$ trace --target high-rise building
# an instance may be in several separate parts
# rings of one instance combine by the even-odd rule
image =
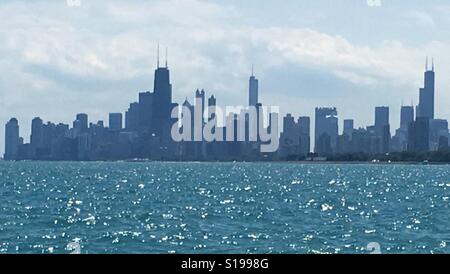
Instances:
[[[18,154],[20,142],[19,129],[18,120],[15,118],[11,118],[5,127],[5,150],[4,159],[7,160],[17,160],[18,158]]]
[[[435,94],[435,78],[434,65],[434,61],[432,61],[432,67],[429,71],[428,64],[428,59],[427,57],[426,69],[424,77],[424,88],[420,88],[420,93],[419,104],[417,108],[417,117],[425,117],[429,119],[434,119]]]
[[[448,121],[443,119],[431,119],[429,129],[430,127],[430,149],[431,151],[435,151],[439,150],[439,146],[440,138],[443,137],[447,137],[448,135],[449,130]]]
[[[155,114],[154,107],[154,94],[153,94],[149,92],[141,92],[143,93],[139,93],[139,116],[138,120],[139,126],[139,131],[143,133],[153,133],[153,128],[154,124],[152,123],[156,120],[153,119],[153,115]]]
[[[205,91],[203,90],[196,90],[195,94],[194,113],[192,113],[195,122],[194,127],[195,132],[194,133],[194,140],[197,141],[203,141],[203,128],[205,123],[205,119],[204,115],[205,111]],[[198,120],[200,123],[199,125],[197,122]]]
[[[166,51],[166,61],[164,67],[160,67],[159,60],[159,45],[158,47],[158,58],[157,69],[155,70],[154,77],[153,100],[152,121],[153,133],[160,137],[167,134],[170,130],[171,126],[170,124],[171,120],[172,104],[172,86],[170,82],[170,72],[168,68],[167,55]]]
[[[430,119],[427,117],[418,117],[414,122],[410,124],[409,128],[408,137],[408,151],[413,152],[425,152],[429,151],[429,131]]]
[[[407,130],[409,126],[414,120],[414,107],[412,106],[402,106],[401,111],[401,118],[400,127],[401,129],[405,129]]]
[[[253,69],[252,70],[252,74],[249,80],[249,106],[257,106],[258,102],[259,90],[259,80],[254,76]]]
[[[377,152],[379,153],[385,153],[389,152],[390,146],[390,140],[391,136],[390,134],[389,111],[389,107],[383,106],[379,107],[375,107],[375,123],[374,128],[376,137],[380,137],[380,151]]]
[[[354,120],[350,119],[346,119],[345,121],[344,119],[344,125],[343,134],[347,136],[350,141],[352,140],[353,133],[354,129]]]
[[[400,126],[396,131],[391,143],[391,150],[395,152],[402,152],[407,150],[408,136],[408,132],[409,126],[413,121],[414,123],[414,107],[412,106],[402,106],[401,108],[400,119]]]
[[[123,122],[123,117],[122,113],[110,113],[109,116],[109,129],[114,131],[118,131],[122,130],[123,126],[122,124]]]
[[[389,107],[381,106],[383,107],[376,107],[375,110],[375,128],[377,132],[377,133],[381,135],[382,131],[385,126],[389,125]]]
[[[300,117],[298,120],[298,125],[300,133],[300,154],[306,156],[311,151],[310,144],[311,140],[310,139],[310,117]]]
[[[86,132],[88,128],[88,115],[84,113],[80,113],[76,115],[76,121],[73,123],[77,125],[77,127],[76,129],[80,132]]]
[[[125,115],[125,127],[127,131],[132,132],[137,132],[139,129],[139,103],[135,102],[131,103]]]
[[[280,138],[280,144],[279,155],[282,157],[291,157],[299,155],[300,151],[300,129],[298,124],[294,118],[291,114],[287,114],[283,119],[283,131]]]
[[[321,154],[332,154],[336,147],[336,141],[338,134],[338,113],[336,108],[316,108],[315,113],[315,152]]]
[[[213,94],[208,100],[208,122],[216,117],[216,111],[217,101]]]
[[[32,120],[32,126],[31,130],[30,143],[33,149],[35,150],[42,146],[43,144],[43,121],[41,118],[37,117]]]

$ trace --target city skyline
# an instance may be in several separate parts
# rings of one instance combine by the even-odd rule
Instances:
[[[218,104],[214,94],[208,95],[203,89],[195,91],[195,98],[192,104],[187,97],[183,103],[174,102],[167,52],[164,66],[160,65],[160,46],[158,42],[157,49],[157,64],[154,73],[154,83],[152,91],[138,93],[138,101],[131,102],[125,114],[109,112],[109,122],[106,127],[104,120],[92,121],[87,113],[78,113],[72,125],[49,122],[46,125],[40,117],[35,117],[32,122],[32,129],[29,143],[20,135],[19,122],[14,116],[5,124],[5,160],[129,160],[134,159],[167,160],[290,160],[319,159],[343,155],[379,155],[394,152],[408,152],[416,154],[438,151],[447,152],[450,145],[449,121],[435,116],[435,72],[434,59],[430,67],[426,57],[423,88],[419,88],[419,104],[415,107],[402,105],[400,115],[401,123],[392,136],[390,117],[390,108],[386,106],[375,106],[374,123],[362,127],[354,128],[354,119],[343,119],[343,129],[339,130],[339,113],[337,107],[315,107],[315,124],[311,129],[311,117],[301,116],[297,119],[289,113],[280,120],[280,110],[278,106],[267,105],[258,100],[259,94],[259,80],[255,75],[253,69],[249,80],[247,105],[225,106]],[[314,146],[310,148],[312,139]],[[230,113],[228,107],[232,108]]]
[[[438,70],[436,88],[436,115],[447,119],[450,115],[446,103],[449,99],[450,81],[447,76],[450,66],[447,16],[446,1],[414,2],[409,4],[384,2],[381,7],[369,7],[365,0],[342,4],[335,1],[304,2],[286,1],[281,5],[268,1],[230,1],[225,4],[219,1],[148,1],[142,6],[141,1],[131,1],[126,4],[116,1],[83,1],[81,7],[67,7],[63,1],[57,4],[45,0],[33,3],[22,1],[7,1],[0,3],[0,12],[6,23],[2,27],[2,37],[6,42],[0,49],[2,53],[0,91],[0,121],[4,124],[13,113],[21,122],[22,135],[27,139],[30,134],[31,120],[38,115],[47,120],[71,123],[75,113],[87,112],[92,120],[107,120],[108,112],[119,112],[127,107],[126,102],[134,100],[136,92],[151,89],[150,71],[154,66],[156,55],[154,48],[158,40],[170,47],[169,60],[173,81],[175,101],[180,102],[198,88],[204,88],[207,93],[219,94],[222,104],[231,105],[248,100],[247,81],[253,63],[260,82],[260,101],[277,103],[285,113],[291,112],[294,117],[309,116],[314,125],[314,106],[334,106],[338,108],[340,120],[354,118],[355,128],[373,123],[373,107],[385,105],[390,106],[392,135],[399,122],[400,102],[418,104],[417,88],[422,87],[422,71],[425,55],[434,56]],[[370,107],[352,103],[365,100],[372,103]],[[146,16],[147,11],[157,11],[158,16]],[[360,15],[347,19],[348,11]],[[21,14],[25,20],[15,18],[13,14]],[[161,31],[168,34],[162,40]],[[4,129],[0,128],[0,134],[4,137]],[[330,17],[330,22],[321,17]]]

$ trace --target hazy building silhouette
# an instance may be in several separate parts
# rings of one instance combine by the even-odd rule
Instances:
[[[123,129],[123,117],[122,113],[110,113],[109,116],[109,129],[115,131],[119,131]]]
[[[412,106],[403,106],[401,107],[400,118],[400,127],[396,130],[395,134],[392,139],[391,144],[391,151],[394,152],[400,152],[407,151],[408,137],[408,132],[409,126],[413,121],[414,123],[414,107]]]
[[[37,117],[32,120],[32,126],[31,130],[30,143],[33,148],[36,149],[42,146],[43,142],[43,136],[44,138],[43,131],[43,121],[41,118]]]
[[[408,137],[408,151],[417,153],[422,152],[429,152],[429,129],[430,119],[427,117],[418,117],[414,122],[410,124],[409,128]]]
[[[298,125],[300,134],[300,153],[303,157],[304,156],[311,152],[311,147],[310,126],[310,117],[299,117],[298,121]]]
[[[439,138],[439,142],[438,151],[444,151],[442,152],[449,151],[449,140],[448,136],[442,136]]]
[[[259,92],[259,80],[254,76],[253,67],[252,69],[252,74],[249,80],[249,106],[257,106],[258,102]]]
[[[425,117],[429,119],[434,119],[435,95],[435,79],[434,64],[434,60],[432,63],[432,67],[429,71],[428,64],[428,59],[427,57],[426,70],[424,76],[424,88],[420,88],[420,93],[419,104],[417,108],[417,117]]]
[[[443,137],[448,137],[449,131],[448,121],[443,119],[431,119],[430,122],[430,149],[431,151],[435,151],[439,150],[440,138]]]
[[[129,132],[137,132],[139,129],[139,103],[135,102],[131,103],[125,115],[125,129]]]
[[[407,130],[409,126],[414,120],[414,107],[412,106],[402,106],[401,109],[401,118],[400,127],[401,129],[405,129]]]
[[[350,119],[346,119],[345,121],[344,119],[344,124],[343,135],[346,135],[351,142],[353,134],[354,128],[354,120]]]
[[[336,108],[316,108],[315,113],[315,152],[319,154],[327,155],[333,153],[336,147],[336,141],[338,134],[338,114]]]
[[[389,125],[389,107],[381,106],[383,107],[376,107],[375,110],[375,127],[377,131],[377,133],[381,135],[383,128],[387,125]]]
[[[298,124],[294,118],[291,114],[287,114],[283,119],[283,131],[280,138],[280,143],[281,147],[280,153],[281,157],[287,157],[298,156],[300,153],[300,129]]]
[[[19,127],[18,120],[15,118],[11,118],[7,123],[5,127],[5,150],[4,159],[7,160],[17,160],[18,158],[19,146],[22,141],[20,140],[19,131]]]
[[[379,107],[375,107],[375,123],[374,127],[376,136],[380,138],[380,149],[377,153],[385,153],[389,152],[390,148],[390,141],[391,137],[390,133],[389,112],[389,107],[383,106]]]
[[[160,67],[159,60],[159,47],[158,49],[158,60],[157,67],[154,74],[153,102],[152,121],[153,133],[160,137],[168,135],[170,131],[171,126],[170,121],[171,123],[172,99],[172,86],[170,82],[170,72],[168,68],[167,57],[167,51],[166,54],[166,61],[164,67]]]
[[[153,118],[154,112],[155,114],[153,100],[154,98],[152,93],[148,92],[141,92],[143,93],[139,93],[139,115],[138,119],[139,127],[139,131],[142,133],[151,134],[153,131],[153,122],[154,122]]]
[[[84,113],[80,113],[76,115],[76,121],[79,121],[75,124],[77,124],[77,129],[81,132],[86,132],[88,128],[88,115]]]

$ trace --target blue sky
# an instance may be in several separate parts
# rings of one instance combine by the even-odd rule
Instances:
[[[80,7],[71,7],[63,0],[7,1],[0,2],[0,55],[0,123],[4,125],[11,116],[18,117],[21,127],[21,135],[28,141],[31,118],[39,116],[47,121],[71,123],[77,112],[89,113],[91,121],[106,120],[108,112],[125,111],[129,103],[136,100],[138,91],[151,90],[156,59],[156,45],[159,40],[163,47],[169,47],[169,61],[174,89],[174,99],[180,102],[187,97],[192,98],[195,89],[204,88],[208,95],[215,93],[219,104],[238,105],[247,102],[247,84],[252,62],[260,82],[260,98],[263,103],[280,106],[283,113],[290,112],[296,116],[313,115],[315,106],[337,106],[341,120],[354,117],[357,127],[373,123],[374,106],[390,105],[392,129],[398,127],[399,109],[402,102],[418,102],[418,89],[422,86],[425,56],[434,56],[436,61],[437,93],[436,110],[439,117],[450,118],[450,6],[450,2],[442,0],[381,0],[381,5],[368,5],[377,0],[318,0],[314,1],[288,0],[205,1],[197,0],[128,0],[81,0]],[[0,127],[0,134],[4,137],[4,126]],[[3,152],[3,140],[0,147]]]

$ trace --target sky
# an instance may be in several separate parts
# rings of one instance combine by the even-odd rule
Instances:
[[[436,70],[436,117],[450,119],[450,2],[446,0],[314,0],[244,0],[126,0],[1,0],[0,7],[0,135],[4,137],[4,125],[12,116],[19,119],[21,136],[28,142],[32,118],[39,116],[45,121],[72,123],[76,113],[88,113],[90,121],[107,120],[109,112],[125,112],[130,102],[137,101],[138,92],[152,91],[158,41],[163,49],[168,48],[168,61],[173,87],[174,100],[181,103],[186,97],[192,100],[195,89],[205,89],[207,96],[216,95],[219,105],[245,105],[248,100],[248,81],[253,63],[260,82],[260,101],[265,105],[279,106],[282,114],[291,113],[295,116],[314,116],[315,106],[334,106],[338,108],[341,130],[343,119],[354,118],[356,127],[374,124],[374,106],[389,106],[391,113],[391,129],[398,128],[401,104],[417,104],[419,89],[423,84],[426,56],[434,57]],[[3,139],[0,143],[0,151],[4,150]]]

